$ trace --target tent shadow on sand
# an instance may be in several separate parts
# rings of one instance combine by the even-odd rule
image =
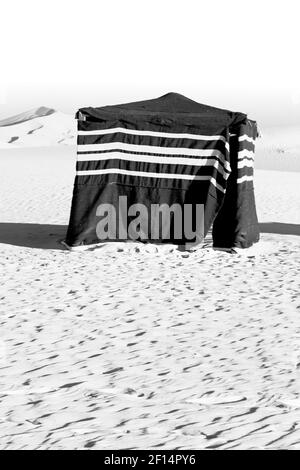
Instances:
[[[42,249],[47,249],[66,250],[59,242],[65,237],[67,230],[67,225],[61,225],[39,224],[21,223],[0,223],[0,243],[24,247]]]
[[[263,233],[279,234],[288,235],[296,235],[300,236],[300,225],[298,224],[279,223],[277,222],[271,222],[269,223],[261,223],[259,224],[260,232]]]
[[[44,249],[65,250],[65,248],[59,242],[64,239],[68,227],[64,225],[36,224],[20,223],[0,223],[0,243],[24,247],[40,249]],[[273,223],[260,223],[259,225],[261,233],[266,233],[292,235],[296,235],[300,236],[300,224],[292,224],[272,222]]]

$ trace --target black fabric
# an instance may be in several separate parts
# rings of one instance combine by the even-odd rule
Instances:
[[[70,220],[66,240],[69,246],[87,245],[101,242],[96,230],[99,219],[97,212],[98,205],[110,203],[117,209],[120,196],[126,196],[128,205],[142,203],[150,210],[152,204],[185,205],[204,204],[204,235],[213,224],[214,246],[227,247],[237,246],[247,247],[258,240],[259,236],[253,188],[253,167],[254,141],[257,136],[256,122],[248,120],[247,115],[200,104],[173,92],[157,99],[100,108],[81,108],[76,115],[78,122],[78,157]],[[158,240],[162,242],[181,243],[191,242],[185,238],[178,239],[171,236],[169,240]],[[117,227],[124,215],[117,212]]]
[[[122,127],[130,129],[141,129],[168,132],[183,132],[183,129],[192,134],[207,134],[219,133],[227,129],[231,132],[237,131],[241,123],[250,122],[256,133],[255,138],[258,134],[255,122],[248,119],[246,114],[239,112],[235,112],[198,103],[182,95],[175,93],[169,93],[161,97],[150,100],[129,103],[110,106],[98,107],[85,107],[77,111],[76,115],[79,130],[89,130],[104,129],[118,127]]]
[[[254,144],[247,141],[248,140],[238,141],[245,135],[249,138],[254,140],[257,135],[257,129],[250,121],[242,124],[239,128],[235,129],[236,135],[230,138],[230,155],[231,173],[228,179],[227,191],[222,205],[217,215],[213,225],[213,242],[215,247],[226,248],[230,247],[247,248],[259,241],[259,229],[255,201],[253,179],[253,166],[238,169],[238,164],[242,159],[249,164],[254,157],[243,156],[243,152],[249,150],[254,153]],[[243,183],[237,183],[241,178],[247,178]]]
[[[83,245],[95,244],[100,242],[96,232],[96,228],[99,218],[96,214],[99,204],[99,200],[103,204],[109,203],[114,205],[116,209],[116,217],[117,237],[113,241],[119,241],[119,237],[118,228],[121,220],[125,220],[124,213],[118,213],[118,207],[120,196],[127,196],[127,202],[129,206],[138,202],[144,204],[150,214],[152,204],[166,204],[171,207],[174,204],[197,204],[204,203],[206,211],[204,231],[207,233],[211,225],[214,213],[218,210],[220,203],[216,198],[209,194],[204,189],[202,194],[199,194],[195,187],[191,187],[187,192],[183,191],[176,191],[169,189],[154,188],[111,184],[102,184],[104,185],[76,187],[74,191],[71,215],[71,221],[66,240],[67,244],[71,246]],[[170,237],[165,239],[161,237],[156,240],[151,240],[150,233],[146,233],[142,241],[179,244],[195,242],[192,240],[184,238],[175,238],[174,235],[173,227],[170,227]],[[127,230],[132,218],[128,217],[126,229]],[[79,225],[72,223],[72,221],[80,221]],[[126,224],[122,222],[122,227]]]

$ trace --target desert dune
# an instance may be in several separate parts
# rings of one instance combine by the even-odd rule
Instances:
[[[12,144],[16,147],[22,148],[27,147],[55,146],[59,144],[68,145],[74,145],[76,132],[76,122],[73,116],[43,106],[11,117],[6,119],[0,120],[0,148],[7,148],[7,144]]]

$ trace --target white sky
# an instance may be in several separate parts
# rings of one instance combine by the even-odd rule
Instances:
[[[200,102],[245,112],[264,125],[300,124],[300,68],[299,59],[300,31],[299,22],[300,14],[299,1],[253,0],[246,2],[235,0],[152,0],[147,2],[142,0],[10,0],[2,3],[0,15],[1,66],[0,81],[0,117],[43,105],[73,113],[78,107],[103,105],[157,97],[170,91],[176,91]]]

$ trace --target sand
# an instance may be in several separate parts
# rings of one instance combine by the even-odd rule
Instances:
[[[0,148],[7,148],[11,146],[18,148],[27,148],[62,145],[75,145],[76,139],[76,123],[74,116],[60,112],[51,108],[44,107],[40,107],[19,114],[6,119],[0,120]]]
[[[299,346],[300,320],[299,280],[300,244],[300,206],[299,199],[300,173],[257,169],[255,178],[258,212],[262,230],[261,242],[253,248],[233,254],[214,251],[208,238],[205,247],[193,253],[180,252],[176,248],[134,244],[108,244],[91,251],[70,253],[56,242],[64,236],[69,217],[75,161],[75,147],[2,150],[0,154],[0,332],[0,449],[204,449],[300,449],[300,350]]]

